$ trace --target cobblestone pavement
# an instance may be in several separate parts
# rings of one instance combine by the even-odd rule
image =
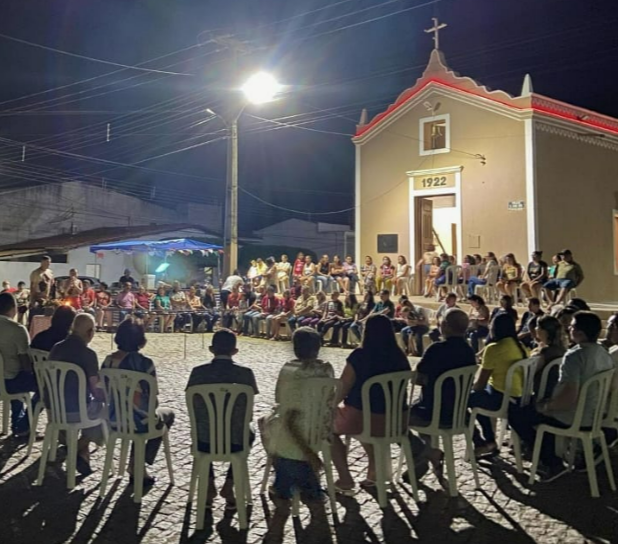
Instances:
[[[184,358],[184,337],[180,335],[149,335],[149,343],[143,352],[155,360],[159,376],[161,405],[173,408],[177,416],[171,435],[176,486],[168,486],[163,454],[159,456],[154,467],[158,482],[144,497],[141,506],[133,503],[128,479],[110,481],[107,496],[101,501],[98,496],[104,450],[93,452],[94,475],[82,480],[72,492],[67,492],[62,452],[55,464],[49,464],[43,487],[33,486],[39,464],[40,440],[30,458],[25,458],[26,447],[9,437],[0,437],[0,544],[27,543],[93,542],[98,544],[202,542],[302,542],[313,543],[410,542],[455,543],[510,542],[618,542],[618,495],[611,493],[603,470],[598,470],[602,499],[590,499],[586,474],[571,474],[553,483],[528,488],[525,477],[516,474],[513,458],[506,452],[492,463],[481,464],[481,489],[476,490],[467,463],[463,461],[461,443],[456,443],[459,497],[451,500],[430,473],[422,481],[419,504],[415,504],[407,487],[399,486],[390,498],[390,507],[381,512],[373,495],[363,490],[351,498],[340,498],[338,505],[339,525],[334,529],[328,507],[302,507],[299,521],[294,521],[287,510],[259,497],[259,486],[266,457],[258,439],[249,458],[253,503],[248,532],[239,532],[237,516],[225,512],[223,503],[219,498],[203,532],[195,532],[195,511],[186,506],[191,466],[189,424],[184,404],[184,389],[191,367],[208,360],[201,335],[186,336],[188,358]],[[291,357],[291,344],[241,338],[237,360],[254,369],[261,392],[256,398],[255,412],[258,417],[268,410],[273,399],[275,382],[280,365]],[[365,461],[360,447],[353,442],[350,459],[357,482],[362,480]],[[322,355],[341,371],[348,351],[325,348]],[[98,335],[93,344],[101,359],[110,351],[110,335]],[[618,457],[614,451],[614,468],[618,476]]]

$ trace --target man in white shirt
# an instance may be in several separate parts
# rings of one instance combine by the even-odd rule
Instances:
[[[222,309],[227,309],[227,302],[229,295],[230,295],[236,286],[239,290],[244,283],[244,282],[241,276],[237,275],[237,271],[235,271],[235,274],[228,276],[226,280],[222,286],[220,292],[220,304]]]
[[[574,346],[566,352],[560,366],[560,379],[550,399],[539,402],[535,407],[513,408],[509,414],[509,423],[527,447],[532,447],[536,438],[536,426],[543,423],[562,428],[570,427],[573,422],[581,390],[586,381],[597,374],[615,368],[614,362],[606,349],[597,343],[602,327],[601,319],[593,312],[581,311],[573,315],[569,330]],[[554,480],[568,472],[560,458],[555,455],[555,436],[549,433],[545,433],[540,456],[541,464],[538,468],[543,482],[549,482]],[[582,428],[591,427],[594,417],[594,411],[597,400],[598,391],[591,389],[588,393],[581,422]]]
[[[17,301],[11,293],[1,293],[0,298],[0,352],[4,365],[4,375],[0,377],[4,381],[7,392],[11,394],[23,392],[37,392],[36,380],[32,371],[32,363],[29,350],[29,336],[25,327],[14,320],[17,313]],[[23,436],[29,434],[29,424],[27,415],[24,410],[24,404],[20,401],[14,399],[11,403],[11,424],[12,432],[17,436]],[[38,394],[34,394],[32,401],[33,408],[38,401]]]

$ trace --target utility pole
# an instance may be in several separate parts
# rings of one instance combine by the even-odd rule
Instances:
[[[244,104],[231,104],[224,115],[217,114],[226,125],[227,133],[227,164],[224,231],[224,261],[223,272],[225,277],[231,274],[238,268],[238,124],[238,120],[245,106]],[[238,59],[241,54],[247,54],[251,49],[247,43],[236,39],[231,35],[210,37],[211,41],[224,50],[229,50],[232,54],[232,81],[238,79],[239,64]]]

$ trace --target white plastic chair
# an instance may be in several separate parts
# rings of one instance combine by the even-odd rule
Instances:
[[[170,485],[174,484],[173,472],[168,429],[166,425],[162,424],[156,414],[158,388],[156,378],[146,373],[113,368],[109,369],[100,370],[100,375],[104,390],[108,409],[114,406],[114,420],[109,422],[109,435],[106,442],[106,455],[100,490],[100,498],[105,496],[109,475],[113,470],[112,464],[116,441],[120,440],[121,453],[118,476],[123,477],[129,445],[132,441],[134,445],[133,473],[134,481],[134,503],[140,503],[143,495],[143,485],[145,465],[145,450],[147,441],[153,439],[162,437],[169,475]],[[138,433],[135,427],[134,410],[134,397],[140,389],[144,390],[146,384],[148,391],[148,414],[146,423],[148,431]]]
[[[446,461],[446,466],[448,475],[450,496],[454,497],[458,495],[456,480],[453,443],[453,437],[459,435],[465,435],[467,454],[471,463],[476,486],[480,486],[470,427],[466,422],[467,411],[469,396],[477,369],[476,365],[454,369],[444,373],[437,380],[434,389],[434,403],[431,423],[427,426],[417,427],[411,425],[412,429],[418,433],[429,435],[437,439],[442,438]],[[441,424],[442,394],[442,388],[447,380],[453,381],[455,393],[454,398],[452,423],[448,426]]]
[[[593,443],[595,439],[600,441],[609,483],[612,491],[617,491],[607,444],[602,428],[602,423],[612,379],[614,372],[614,368],[597,374],[588,379],[581,388],[573,422],[571,426],[565,429],[545,424],[538,425],[535,441],[532,464],[529,479],[530,486],[534,483],[539,462],[540,454],[544,433],[551,433],[559,437],[564,437],[572,439],[578,439],[582,441],[592,498],[598,498],[600,495],[598,486],[593,448]],[[588,401],[588,395],[596,388],[597,396],[594,406],[594,417],[590,430],[581,430],[584,409]]]
[[[3,404],[2,411],[2,434],[8,434],[10,410],[10,402],[13,400],[17,400],[22,402],[26,405],[27,411],[27,416],[29,419],[31,434],[37,432],[33,430],[32,419],[32,406],[30,392],[23,392],[11,394],[7,392],[4,380],[4,360],[2,355],[0,352],[0,400]]]
[[[55,461],[59,432],[64,431],[66,435],[67,447],[66,469],[67,473],[67,489],[75,488],[78,431],[102,425],[104,436],[107,430],[105,418],[89,419],[86,400],[87,392],[86,376],[82,368],[72,363],[48,360],[43,364],[34,365],[40,389],[41,402],[47,402],[47,422],[41,456],[38,477],[36,485],[42,485],[48,460]],[[65,391],[68,375],[73,375],[77,381],[77,399],[79,418],[79,422],[68,422]]]
[[[519,401],[520,406],[527,406],[530,402],[534,386],[534,372],[537,362],[537,358],[527,358],[512,364],[508,369],[505,381],[505,389],[501,406],[498,410],[489,410],[484,408],[476,407],[471,410],[470,421],[470,432],[473,432],[478,415],[483,415],[496,420],[496,428],[499,424],[499,430],[497,442],[498,450],[501,449],[507,426],[509,405],[513,401],[511,394],[515,373],[519,372],[522,376],[523,391]]]
[[[192,470],[188,502],[192,503],[197,483],[198,485],[197,517],[196,530],[203,530],[210,468],[212,462],[226,462],[231,464],[234,483],[234,489],[241,531],[248,528],[247,505],[252,503],[248,467],[250,424],[252,418],[254,390],[251,386],[239,384],[211,384],[190,386],[186,392],[186,402],[190,418],[192,443],[191,452],[194,460]],[[243,424],[242,450],[232,453],[232,417],[234,409],[240,397],[245,397],[246,407]],[[198,421],[195,409],[195,402],[198,398],[204,403],[208,416],[208,422],[210,453],[200,452],[198,448],[198,428],[202,422]]]
[[[446,293],[453,292],[463,297],[463,283],[459,284],[459,280],[462,271],[462,267],[458,265],[451,265],[444,270],[446,281],[436,289],[436,299],[439,300],[443,289],[446,289]]]
[[[37,366],[48,360],[49,352],[42,350],[31,348],[30,351],[33,362],[33,367],[40,392],[43,388],[43,382],[39,380],[39,375],[36,370]],[[28,447],[27,455],[30,456],[36,436],[36,430],[38,425],[38,421],[41,413],[45,407],[43,402],[39,402],[34,410],[32,418],[32,424]]]
[[[334,482],[332,470],[331,447],[327,437],[331,432],[336,400],[341,386],[340,380],[329,378],[309,378],[304,381],[299,402],[300,406],[305,406],[310,409],[302,414],[300,431],[305,438],[309,447],[317,454],[322,453],[328,493],[333,517],[337,514]],[[272,458],[268,456],[260,492],[261,495],[265,494],[272,465]],[[294,518],[299,515],[300,493],[295,489],[293,496],[293,506],[292,511]],[[285,413],[286,409],[284,405],[280,405],[281,416]],[[331,421],[330,428],[325,428],[325,422]]]
[[[498,294],[496,286],[497,281],[499,272],[499,267],[493,267],[488,274],[485,285],[475,285],[475,294],[479,294],[479,290],[480,291],[485,294],[486,302],[497,301],[498,297]]]
[[[535,392],[537,399],[543,399],[546,395],[546,393],[549,377],[551,370],[562,363],[562,356],[553,360],[546,364],[542,371],[541,378],[539,385],[539,390]]]
[[[612,428],[618,431],[618,371],[616,371],[612,381],[608,398],[607,410],[601,426],[604,428]]]
[[[414,500],[418,501],[418,488],[414,468],[414,461],[410,443],[407,434],[409,418],[409,403],[412,398],[406,398],[410,384],[415,379],[415,373],[410,370],[383,374],[375,376],[364,383],[362,388],[363,424],[362,434],[349,436],[364,444],[369,444],[373,446],[376,468],[376,483],[379,506],[384,509],[387,505],[387,498],[386,485],[393,469],[389,467],[391,444],[399,444],[406,459]],[[371,420],[372,416],[370,391],[372,387],[381,388],[385,400],[384,431],[384,436],[372,436]]]

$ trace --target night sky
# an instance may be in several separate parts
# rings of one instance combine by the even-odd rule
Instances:
[[[350,139],[363,106],[374,116],[421,75],[433,44],[425,32],[435,15],[450,26],[441,33],[441,47],[451,68],[490,87],[518,95],[525,72],[531,73],[536,92],[618,118],[616,25],[618,17],[615,0],[433,0],[303,0],[4,0],[0,5],[0,34],[115,63],[189,75],[174,75],[133,70],[54,53],[0,37],[0,139],[0,185],[5,187],[52,183],[62,179],[78,179],[115,188],[171,206],[187,201],[208,202],[223,198],[226,148],[222,124],[204,110],[223,111],[243,77],[259,69],[271,70],[287,88],[277,103],[249,107],[240,122],[240,187],[277,207],[310,212],[311,216],[273,208],[242,192],[240,197],[241,231],[246,233],[281,219],[295,217],[352,224],[353,211],[324,215],[353,207],[354,149]],[[226,35],[235,37],[245,48],[235,64],[233,54],[210,39]],[[14,142],[31,142],[21,163],[22,148]]]

